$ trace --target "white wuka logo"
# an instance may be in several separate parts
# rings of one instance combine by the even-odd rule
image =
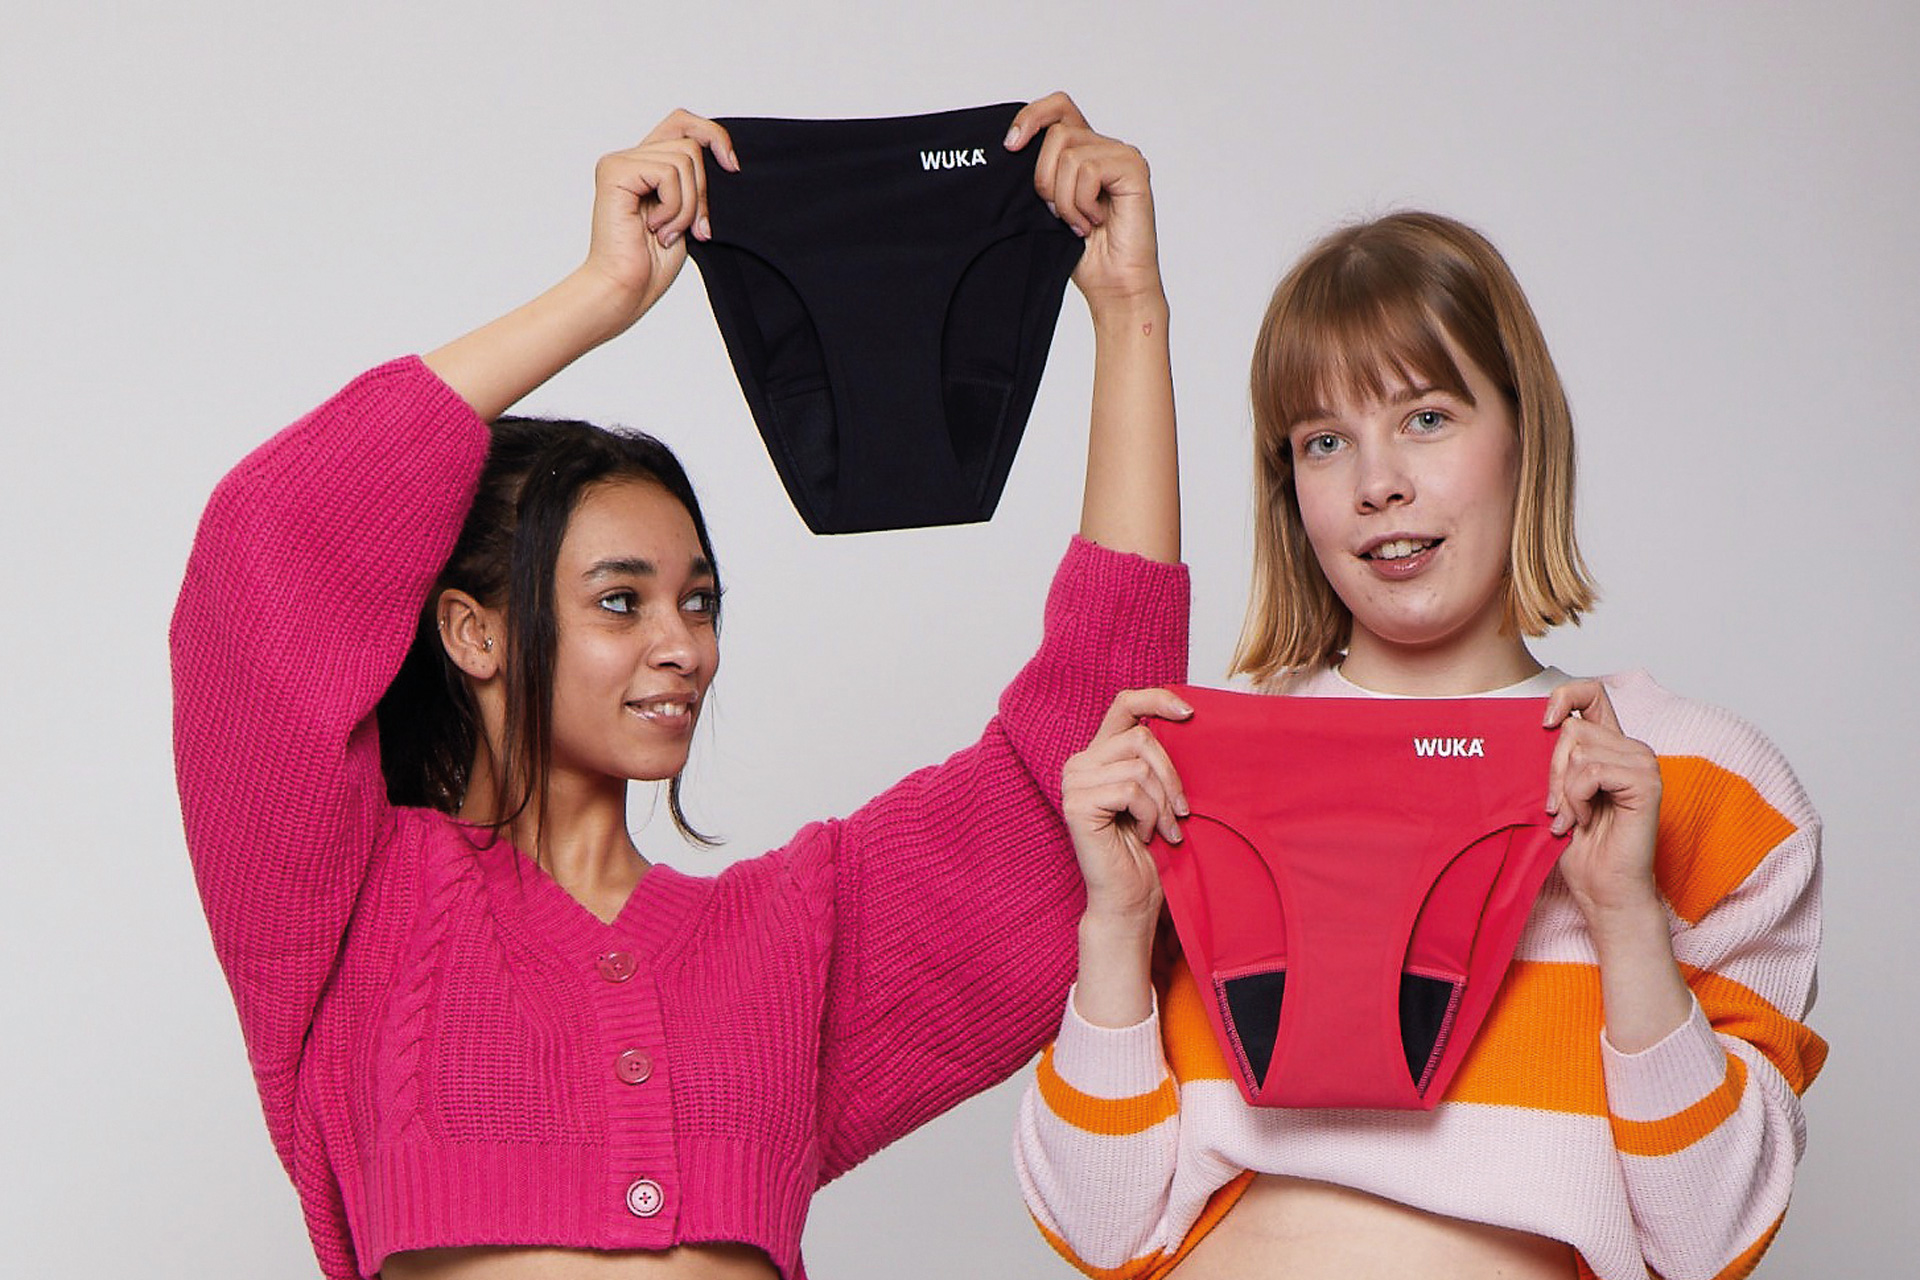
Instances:
[[[981,148],[938,151],[920,151],[919,155],[923,170],[952,169],[983,165],[987,163],[986,151]]]
[[[1416,737],[1412,740],[1416,757],[1485,757],[1484,738],[1450,737]]]

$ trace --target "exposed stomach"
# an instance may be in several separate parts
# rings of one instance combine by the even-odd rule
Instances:
[[[1337,1185],[1278,1175],[1258,1175],[1229,1212],[1172,1273],[1179,1280],[1388,1280],[1416,1274],[1425,1280],[1568,1280],[1577,1275],[1576,1255],[1571,1245],[1529,1233],[1435,1214]]]
[[[662,1251],[632,1251],[610,1252],[544,1247],[460,1247],[405,1251],[388,1257],[381,1271],[381,1280],[778,1280],[778,1272],[765,1252],[742,1243],[686,1244]]]

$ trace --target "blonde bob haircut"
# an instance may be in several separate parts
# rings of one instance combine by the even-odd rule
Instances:
[[[1276,287],[1259,332],[1250,373],[1256,469],[1254,586],[1232,669],[1265,687],[1288,671],[1336,663],[1350,642],[1352,615],[1327,582],[1305,532],[1294,488],[1289,429],[1341,399],[1378,399],[1398,385],[1429,385],[1474,402],[1448,344],[1471,360],[1509,400],[1520,446],[1504,626],[1535,637],[1590,610],[1598,597],[1577,546],[1574,528],[1574,448],[1570,410],[1539,325],[1508,265],[1486,237],[1450,217],[1405,210],[1337,231],[1314,246]]]

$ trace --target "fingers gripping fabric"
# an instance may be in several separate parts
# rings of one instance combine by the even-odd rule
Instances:
[[[973,522],[990,518],[1004,486],[1040,381],[1066,284],[1082,250],[1080,239],[1048,211],[1032,187],[1039,143],[1012,154],[1001,145],[1019,103],[922,116],[857,120],[724,119],[742,166],[737,174],[706,163],[711,241],[689,241],[741,387],[780,478],[801,517],[814,533],[840,533]]]
[[[1209,1020],[1248,1103],[1271,1106],[1430,1109],[1439,1101],[1490,1008],[1539,889],[1566,842],[1551,833],[1543,806],[1554,735],[1541,727],[1542,699],[1383,700],[1257,696],[1205,689],[1182,689],[1198,714],[1185,723],[1151,722],[1184,783],[1192,813],[1182,846],[1151,845],[1178,936],[1204,993]]]

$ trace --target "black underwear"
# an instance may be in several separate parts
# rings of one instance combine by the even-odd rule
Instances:
[[[1048,210],[1032,188],[1039,141],[1011,154],[1001,144],[1019,103],[922,116],[858,120],[724,119],[743,169],[736,174],[706,163],[711,241],[688,240],[738,378],[777,472],[801,517],[814,533],[840,533],[973,522],[991,518],[1037,391],[1067,280],[1081,255],[1082,241]]]

